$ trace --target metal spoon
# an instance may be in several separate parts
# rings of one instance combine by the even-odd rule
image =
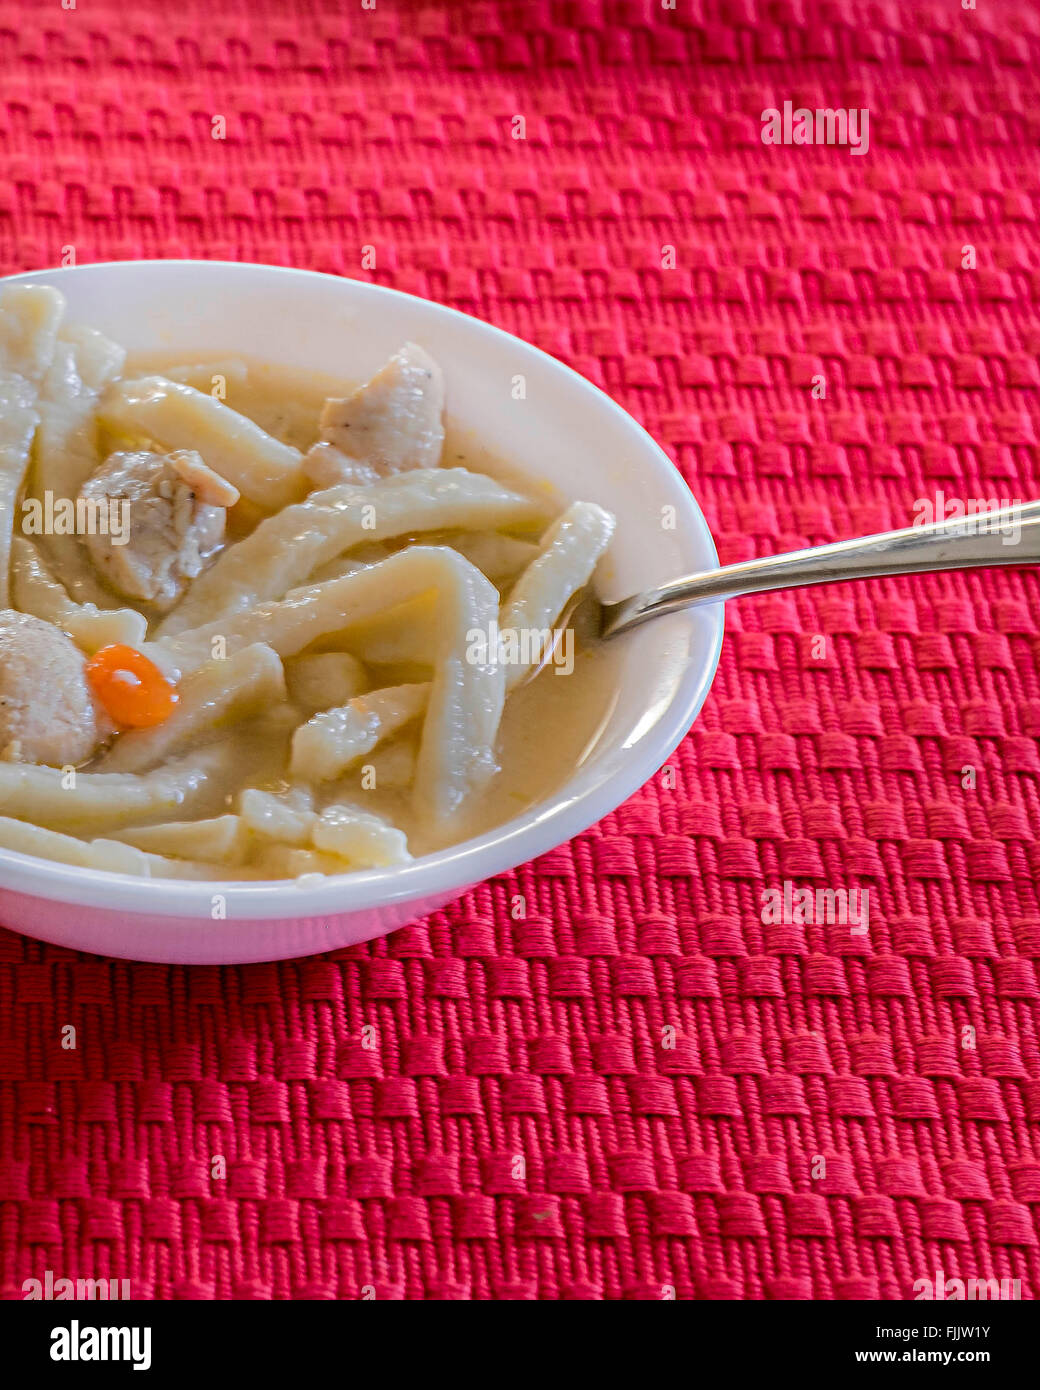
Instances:
[[[715,602],[745,594],[865,578],[1006,565],[1022,565],[1040,561],[1040,500],[973,515],[761,558],[683,577],[615,602],[598,605],[583,600],[581,617],[601,640],[614,637],[658,616],[707,602]],[[1014,527],[1012,534],[1004,534],[1002,527]]]

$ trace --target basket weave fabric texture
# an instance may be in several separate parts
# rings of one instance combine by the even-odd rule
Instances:
[[[703,714],[667,768],[624,806],[572,842],[383,941],[311,960],[229,969],[147,966],[77,955],[0,932],[0,1289],[18,1299],[27,1277],[127,1278],[135,1298],[910,1298],[919,1279],[1019,1279],[1023,1298],[1040,1291],[1039,699],[1036,574],[1019,569],[752,597],[730,606],[722,665]],[[724,562],[905,524],[945,500],[1037,498],[1040,18],[1030,5],[857,4],[844,0],[533,0],[529,3],[295,3],[22,5],[0,0],[0,271],[106,259],[185,256],[288,264],[379,281],[483,316],[556,354],[606,389],[661,439],[704,507]],[[785,103],[869,112],[869,147],[763,144],[761,112]],[[765,894],[785,886],[866,893],[869,929],[790,910],[772,922]]]

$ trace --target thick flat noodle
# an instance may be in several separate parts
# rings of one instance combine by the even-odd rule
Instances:
[[[287,845],[301,847],[310,844],[311,831],[317,818],[313,808],[314,798],[309,789],[294,787],[282,796],[253,788],[242,791],[239,798],[239,811],[243,823],[253,835],[263,840],[277,841]]]
[[[47,569],[32,543],[16,535],[12,547],[11,570],[11,592],[15,608],[40,618],[66,631],[84,652],[91,655],[106,646],[118,643],[140,648],[145,639],[147,620],[137,610],[128,608],[118,609],[99,608],[93,603],[76,603]]]
[[[317,851],[341,857],[351,869],[379,867],[407,862],[411,859],[405,834],[382,818],[349,805],[331,805],[322,812],[312,830],[312,843]]]
[[[111,832],[114,839],[148,853],[212,864],[237,865],[243,863],[249,835],[248,828],[240,817],[230,814],[215,818],[181,822],[167,822],[147,827],[139,827]]]
[[[42,382],[39,399],[40,424],[36,444],[32,496],[42,500],[49,492],[53,500],[75,502],[83,485],[99,464],[97,410],[100,393],[123,369],[125,350],[93,330],[71,326],[60,334],[51,364]],[[115,607],[120,600],[99,581],[78,535],[46,534],[39,541],[52,569],[59,574],[68,593],[80,603],[92,602],[99,607]]]
[[[86,841],[32,824],[0,815],[0,848],[64,864],[143,876],[150,876],[148,856],[129,845],[103,839]]]
[[[233,756],[225,749],[204,749],[141,777],[133,774],[76,772],[74,782],[59,768],[0,762],[0,814],[76,833],[94,833],[171,818],[176,813],[210,814],[222,808],[226,780],[233,768]]]
[[[38,405],[39,388],[52,363],[65,305],[64,297],[51,287],[17,284],[0,287],[0,609],[8,605],[10,548],[16,525],[17,500],[29,469],[32,445],[40,420]]]
[[[425,709],[431,691],[428,683],[404,685],[377,690],[350,700],[347,704],[320,712],[296,730],[293,738],[290,775],[303,781],[322,782],[336,778],[350,765],[376,748],[378,744],[420,716]]]
[[[476,630],[490,634],[498,616],[498,592],[474,566],[449,549],[416,545],[362,571],[298,592],[291,599],[267,604],[173,638],[164,644],[172,660],[186,671],[207,660],[215,637],[223,637],[229,653],[263,640],[283,657],[294,656],[320,638],[433,590],[438,601],[434,674],[417,764],[414,794],[417,809],[434,819],[450,820],[468,794],[486,783],[496,770],[494,747],[505,697],[505,669],[496,660],[470,661],[469,634]]]
[[[214,397],[156,375],[118,383],[101,400],[101,418],[113,428],[154,441],[167,450],[196,449],[211,469],[234,485],[242,495],[266,511],[274,511],[299,498],[306,489],[301,452],[267,434],[251,420],[233,410]]]
[[[222,863],[218,865],[204,858],[193,860],[147,852],[116,839],[100,838],[84,840],[21,821],[0,816],[0,848],[52,862],[155,880],[170,879],[212,883],[224,879],[232,881],[261,880],[267,877],[266,871],[256,867]]]
[[[64,296],[48,286],[25,284],[0,285],[0,373],[15,374],[39,387],[52,362],[65,306]]]
[[[35,408],[36,390],[26,379],[14,375],[0,376],[0,610],[9,605],[9,575],[11,546],[15,533],[18,498],[28,470],[33,439],[39,422],[39,415]]]
[[[588,583],[614,532],[615,518],[594,503],[579,502],[572,505],[546,532],[538,555],[521,575],[501,609],[500,630],[545,633],[561,614],[569,598]],[[507,690],[513,687],[526,675],[525,667],[513,663],[507,673]]]
[[[170,636],[222,617],[229,617],[258,602],[283,597],[292,587],[303,584],[317,568],[354,546],[415,533],[452,527],[495,530],[536,525],[546,520],[544,506],[484,476],[461,469],[413,470],[365,488],[345,484],[312,494],[305,502],[289,507],[261,523],[251,535],[225,550],[209,570],[195,580],[189,593],[157,629],[160,636]]]
[[[232,881],[253,881],[266,879],[268,873],[261,868],[235,863],[216,863],[206,858],[188,859],[147,852],[121,840],[107,838],[81,839],[21,821],[0,816],[0,848],[52,862],[155,880],[171,879],[211,883],[224,879]],[[197,822],[204,826],[213,822]]]

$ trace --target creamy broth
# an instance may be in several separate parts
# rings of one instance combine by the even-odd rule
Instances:
[[[507,699],[500,728],[497,750],[500,769],[486,788],[471,798],[447,835],[415,816],[406,787],[394,785],[395,764],[411,740],[391,739],[365,762],[376,769],[375,786],[363,786],[361,770],[327,785],[325,798],[364,804],[405,830],[413,855],[428,853],[500,826],[553,795],[591,754],[615,704],[618,677],[618,647],[585,642],[577,632],[572,672],[558,675],[551,663]],[[252,358],[200,355],[188,361],[165,354],[136,354],[127,360],[126,375],[165,373],[203,392],[212,392],[218,376],[224,378],[225,403],[283,441],[305,451],[317,439],[317,421],[324,399],[351,391],[358,383],[279,367]],[[236,733],[242,744],[243,779],[225,798],[229,807],[240,787],[261,786],[278,792],[286,787],[284,772],[292,729],[277,711],[269,720],[257,720]],[[442,463],[491,476],[528,494],[543,492],[559,511],[566,504],[544,480],[534,479],[483,448],[473,435],[447,420]],[[425,670],[412,666],[371,664],[372,687],[422,679]],[[422,532],[386,547],[391,553],[415,538],[433,544],[448,538],[441,532]],[[383,764],[387,767],[386,785],[379,777]]]
[[[594,503],[561,498],[546,481],[521,473],[445,417],[444,372],[424,347],[407,342],[364,384],[213,354],[175,362],[168,354],[130,357],[103,335],[64,320],[65,299],[47,286],[0,287],[0,847],[73,865],[155,878],[273,879],[387,868],[474,837],[527,812],[563,785],[595,747],[615,702],[618,652],[583,640],[581,600],[613,536],[614,518]]]

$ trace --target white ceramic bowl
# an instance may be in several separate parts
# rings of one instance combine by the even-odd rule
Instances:
[[[55,286],[67,296],[69,319],[99,328],[134,352],[245,353],[274,363],[364,380],[405,339],[415,339],[434,353],[445,371],[448,414],[506,461],[552,482],[565,496],[596,501],[618,516],[618,534],[604,565],[605,588],[611,598],[718,562],[702,512],[671,462],[642,428],[597,388],[549,356],[506,333],[443,306],[363,283],[304,271],[238,263],[156,261],[89,265],[14,277]],[[649,779],[679,743],[704,701],[717,665],[723,629],[722,606],[661,618],[627,637],[616,704],[595,750],[561,791],[536,809],[476,839],[396,868],[327,879],[317,885],[158,881],[69,867],[0,849],[0,923],[38,938],[107,955],[165,962],[236,963],[298,956],[353,944],[388,932],[455,899],[470,886],[549,850],[597,822]],[[515,375],[526,378],[526,399],[511,398]],[[662,507],[675,507],[676,528],[662,528]]]

